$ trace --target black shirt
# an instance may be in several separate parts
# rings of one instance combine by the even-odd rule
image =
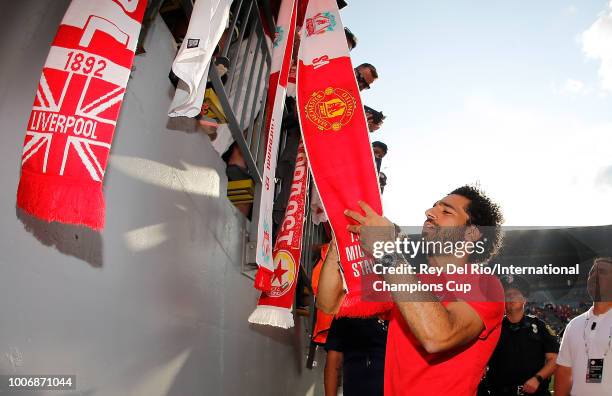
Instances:
[[[388,322],[373,318],[364,319],[358,318],[341,318],[333,320],[326,342],[325,349],[343,352],[343,392],[345,396],[365,395],[370,396],[383,395],[384,387],[384,369],[386,342]]]
[[[527,380],[535,375],[545,364],[545,353],[558,353],[559,349],[557,338],[552,329],[542,321],[535,317],[526,315],[517,323],[511,323],[506,316],[503,320],[501,335],[498,343],[489,362],[489,370],[487,374],[488,385],[492,389],[523,385]],[[547,394],[548,381],[543,381],[538,390],[538,394]]]

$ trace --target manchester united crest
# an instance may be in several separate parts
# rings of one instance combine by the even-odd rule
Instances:
[[[271,292],[267,294],[272,297],[279,297],[287,293],[291,288],[296,278],[296,265],[292,256],[287,250],[278,250],[274,257],[274,270],[271,283]]]
[[[319,130],[324,131],[330,130],[335,131],[341,130],[343,126],[347,125],[353,117],[356,106],[356,101],[352,94],[345,89],[329,87],[324,90],[315,91],[311,95],[305,107],[307,118],[315,124]]]
[[[329,12],[323,12],[317,14],[310,18],[307,18],[305,22],[306,30],[306,35],[311,36],[315,34],[322,34],[328,31],[333,31],[336,25],[336,21],[334,15]]]

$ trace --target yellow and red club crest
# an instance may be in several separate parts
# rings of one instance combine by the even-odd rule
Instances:
[[[274,256],[274,270],[271,283],[273,285],[269,296],[274,297],[279,297],[287,293],[291,288],[296,279],[296,264],[291,254],[285,250],[278,250]]]
[[[356,106],[356,101],[352,94],[345,89],[329,87],[324,90],[319,90],[312,93],[305,107],[307,119],[313,122],[319,130],[324,131],[330,130],[335,131],[341,130],[343,126],[347,125],[353,117]]]

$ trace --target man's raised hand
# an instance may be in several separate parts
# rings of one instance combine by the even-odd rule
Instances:
[[[359,235],[361,247],[369,254],[373,251],[374,242],[379,241],[385,242],[395,240],[395,227],[393,223],[386,218],[377,214],[365,201],[357,201],[364,213],[363,215],[355,211],[347,209],[344,213],[346,216],[354,220],[358,224],[351,224],[347,226],[347,230],[351,232]]]

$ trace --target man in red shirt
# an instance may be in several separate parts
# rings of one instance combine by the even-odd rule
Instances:
[[[483,249],[463,254],[458,250],[449,255],[442,252],[427,252],[428,270],[436,273],[435,279],[462,279],[474,288],[467,294],[448,290],[437,294],[422,287],[433,277],[413,274],[394,275],[384,274],[384,281],[389,284],[420,285],[417,291],[404,292],[391,289],[394,302],[388,334],[385,368],[385,395],[393,396],[402,395],[475,395],[486,365],[499,339],[504,309],[503,288],[496,277],[484,275],[463,275],[455,278],[447,273],[449,264],[457,268],[474,263],[485,263],[501,246],[501,224],[503,220],[499,207],[475,187],[464,186],[455,190],[427,210],[422,235],[424,241],[457,242],[479,244]],[[375,242],[395,241],[395,226],[387,219],[377,214],[365,202],[359,202],[364,214],[348,210],[344,213],[358,223],[349,227],[349,231],[359,234],[362,247],[367,252],[374,252]],[[335,244],[327,256],[321,273],[317,298],[317,307],[328,313],[337,313],[345,295],[339,270],[337,250]],[[404,264],[403,257],[395,255],[385,268]]]

